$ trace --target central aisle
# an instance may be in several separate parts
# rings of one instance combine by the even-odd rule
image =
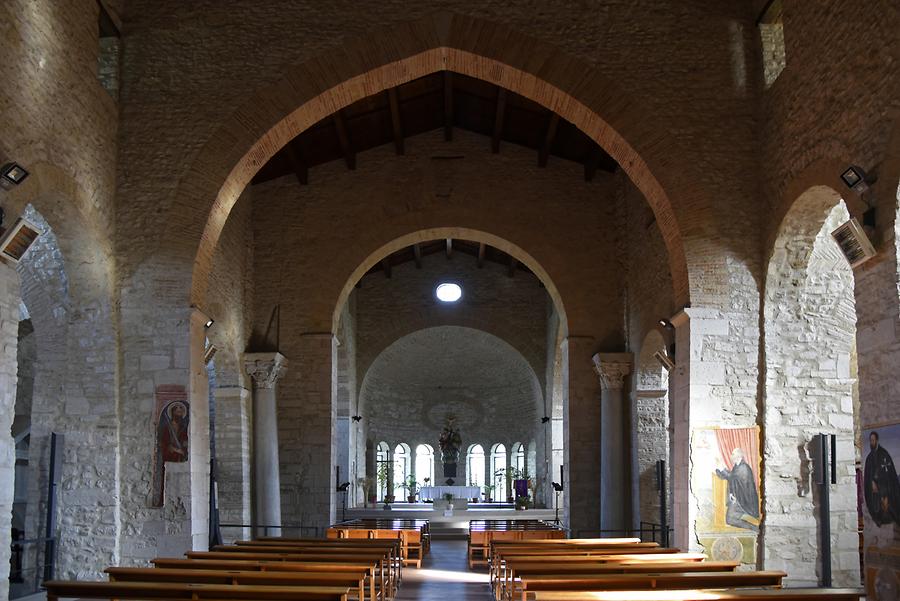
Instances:
[[[395,601],[447,601],[451,598],[455,601],[491,601],[491,596],[487,571],[469,571],[467,565],[467,543],[463,540],[432,540],[430,553],[425,557],[421,570],[411,567],[403,569],[403,580]]]

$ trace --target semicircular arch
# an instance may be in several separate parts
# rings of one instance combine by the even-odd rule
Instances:
[[[256,91],[217,128],[181,176],[169,213],[168,226],[159,247],[192,261],[191,303],[203,307],[214,249],[234,203],[259,168],[294,137],[318,121],[360,99],[434,72],[449,70],[497,84],[538,103],[571,122],[599,144],[616,160],[652,207],[667,247],[676,303],[682,305],[692,300],[685,244],[672,198],[684,204],[682,219],[691,218],[691,234],[699,239],[711,228],[707,196],[688,175],[692,170],[681,162],[677,143],[639,102],[587,62],[564,54],[553,46],[485,20],[449,13],[440,13],[341,44],[320,57],[291,68],[279,82]]]

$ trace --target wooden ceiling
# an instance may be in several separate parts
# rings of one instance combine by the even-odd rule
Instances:
[[[395,252],[383,259],[369,270],[363,277],[376,273],[381,273],[387,278],[391,278],[392,268],[408,262],[415,262],[416,268],[422,268],[422,257],[440,253],[445,255],[448,260],[460,255],[465,255],[464,260],[469,259],[478,268],[482,268],[486,262],[496,263],[506,267],[508,277],[514,277],[516,273],[534,274],[530,269],[505,252],[486,244],[472,241],[447,238],[449,239],[434,240],[412,245]]]
[[[405,138],[443,128],[445,140],[452,141],[454,127],[488,136],[492,153],[499,153],[503,142],[534,149],[539,167],[545,167],[551,157],[582,163],[585,181],[591,181],[598,169],[613,173],[618,165],[602,148],[573,125],[535,102],[488,82],[448,71],[442,71],[415,80],[361,100],[322,120],[297,136],[269,160],[251,181],[256,184],[291,174],[303,185],[308,184],[310,168],[341,159],[349,169],[356,169],[358,153],[387,144],[393,144],[398,155],[404,154]]]

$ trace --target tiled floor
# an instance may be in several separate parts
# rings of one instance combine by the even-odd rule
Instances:
[[[424,560],[420,569],[410,567],[403,570],[403,580],[395,600],[399,601],[489,601],[491,597],[487,570],[469,571],[467,565],[467,548],[465,540],[433,540],[430,553]]]

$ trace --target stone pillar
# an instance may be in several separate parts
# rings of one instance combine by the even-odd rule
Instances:
[[[17,381],[17,328],[19,308],[19,280],[15,270],[4,263],[0,263],[0,328],[4,352],[0,358],[0,422],[3,434],[0,438],[0,481],[3,485],[0,489],[0,510],[7,520],[0,537],[0,565],[9,566],[11,537],[8,519],[12,512],[15,476],[15,463],[16,459],[15,444],[10,433],[15,413],[15,404]],[[8,578],[2,578],[0,582],[0,597],[8,599],[9,583]]]
[[[209,498],[210,464],[209,382],[205,359],[206,325],[210,318],[198,309],[192,309],[190,323],[190,366],[189,383],[190,417],[189,429],[190,433],[189,456],[191,539],[191,548],[196,551],[208,550],[209,538]]]
[[[600,447],[600,384],[592,368],[591,358],[594,353],[595,338],[569,335],[560,346],[563,368],[563,398],[564,459],[566,523],[575,537],[597,531],[600,527],[601,480],[600,461],[601,452]]]
[[[221,522],[247,524],[252,523],[252,472],[251,431],[252,425],[251,392],[241,386],[216,388],[214,393],[216,402],[216,440],[218,483],[218,501]],[[241,529],[241,538],[249,538],[252,534],[249,528]]]
[[[698,426],[753,426],[756,421],[755,413],[745,412],[746,423],[741,424],[726,413],[728,397],[734,393],[726,385],[725,362],[717,349],[730,345],[728,320],[718,310],[709,308],[686,308],[670,319],[676,330],[676,367],[670,374],[670,406],[673,434],[671,445],[673,512],[671,524],[674,529],[674,545],[685,550],[702,551],[693,528],[699,514],[699,504],[702,500],[691,494],[691,431]]]
[[[623,392],[626,376],[632,372],[633,355],[629,353],[597,353],[592,358],[594,368],[601,382],[600,438],[601,446],[600,460],[601,482],[601,528],[607,530],[625,530],[629,526],[627,518],[629,505],[627,491],[631,489],[627,479],[626,426],[624,418],[626,397]],[[619,534],[612,532],[608,536],[615,536]]]
[[[281,526],[281,498],[276,387],[276,382],[286,368],[287,360],[279,353],[249,353],[244,356],[245,368],[253,383],[253,406],[254,484],[255,516],[254,523],[265,526]],[[280,535],[280,529],[257,529],[257,534]]]

